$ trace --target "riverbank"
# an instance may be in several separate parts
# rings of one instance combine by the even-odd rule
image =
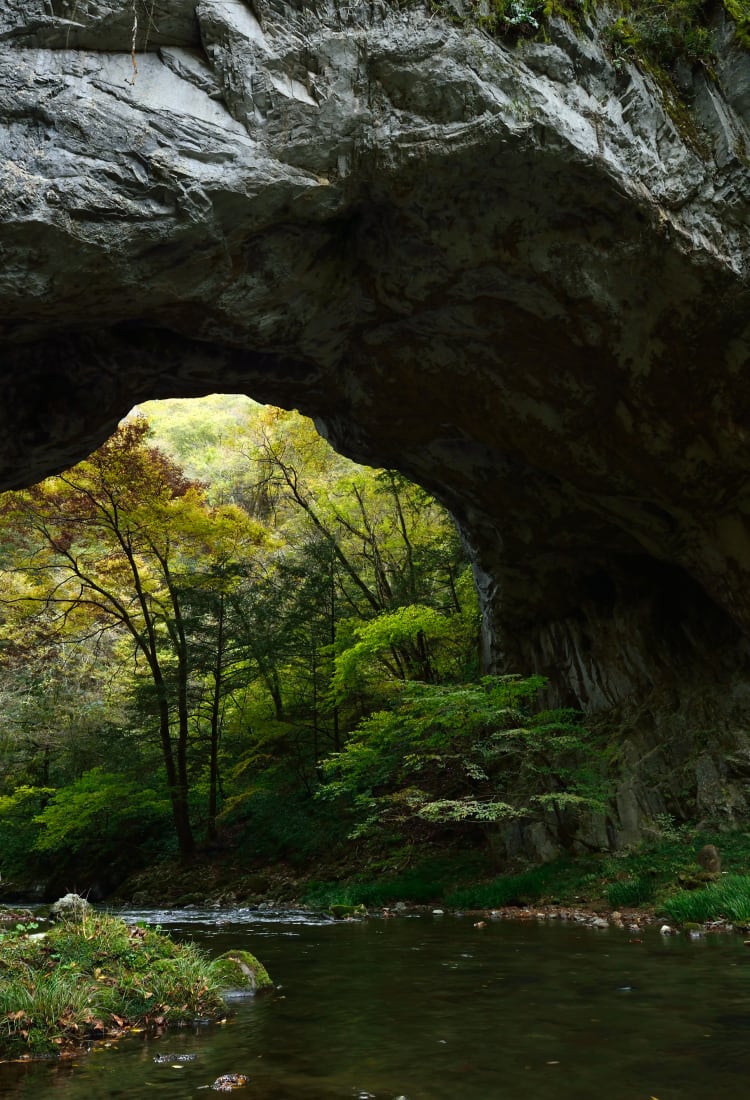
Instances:
[[[643,914],[654,920],[676,924],[724,921],[743,927],[750,924],[750,833],[685,826],[662,831],[635,847],[621,852],[595,852],[562,857],[546,863],[498,868],[490,848],[464,850],[410,845],[388,855],[374,843],[345,846],[316,861],[282,860],[263,864],[249,857],[239,845],[197,854],[191,861],[165,860],[141,870],[121,882],[114,893],[91,892],[90,898],[116,908],[253,907],[306,907],[332,913],[336,907],[363,907],[370,912],[395,911],[398,905],[484,914],[508,911],[521,921],[536,913],[587,913],[586,920],[617,921],[613,914]],[[33,884],[36,894],[19,882],[12,893],[4,882],[0,898],[24,901],[44,897],[44,884]],[[705,852],[716,853],[706,868]],[[65,889],[80,885],[72,881]]]
[[[243,866],[236,851],[221,858],[198,858],[189,863],[165,862],[131,876],[109,901],[112,905],[185,907],[190,906],[304,906],[330,912],[339,907],[363,907],[370,912],[397,911],[398,906],[487,914],[492,912],[511,913],[521,921],[535,914],[586,914],[585,919],[616,922],[620,913],[626,922],[641,924],[646,920],[680,924],[725,921],[743,927],[750,924],[750,835],[742,830],[722,832],[697,829],[677,835],[661,836],[628,851],[592,853],[514,869],[511,873],[499,874],[488,853],[407,850],[398,861],[387,863],[374,852],[360,854],[359,862],[339,860],[304,868],[282,861],[266,866]],[[710,869],[704,867],[706,850],[717,853]]]

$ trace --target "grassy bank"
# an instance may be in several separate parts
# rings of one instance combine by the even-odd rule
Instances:
[[[424,843],[389,848],[374,838],[366,845],[341,846],[323,859],[298,866],[280,860],[263,866],[241,864],[237,851],[185,865],[175,861],[156,865],[132,877],[118,892],[117,904],[158,905],[257,905],[265,902],[280,906],[303,905],[330,911],[333,906],[363,906],[371,910],[402,903],[468,910],[523,906],[555,905],[600,911],[642,908],[672,921],[730,920],[739,924],[750,921],[750,832],[743,830],[721,831],[663,822],[647,841],[622,852],[600,852],[564,857],[539,865],[519,864],[500,875],[490,848],[427,847]],[[718,846],[724,871],[713,883],[696,859],[704,845]]]
[[[228,984],[219,962],[211,962],[193,943],[177,944],[160,932],[128,924],[116,918],[87,909],[80,919],[63,921],[40,933],[34,925],[20,923],[0,933],[0,1056],[59,1052],[81,1043],[141,1027],[159,1027],[198,1019],[217,1019],[226,1014],[221,992]]]
[[[462,910],[541,905],[580,906],[614,910],[644,907],[677,922],[727,919],[739,923],[750,923],[750,833],[741,830],[719,833],[684,828],[655,838],[623,853],[600,853],[557,860],[502,875],[483,875],[478,859],[440,858],[417,860],[399,872],[370,877],[359,874],[336,882],[315,880],[307,883],[301,896],[304,903],[325,908],[338,905],[390,906],[398,902],[439,905]],[[725,872],[714,880],[697,863],[698,852],[708,843],[719,847]]]

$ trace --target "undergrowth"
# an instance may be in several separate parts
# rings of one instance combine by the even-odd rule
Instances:
[[[748,903],[750,907],[750,834],[742,830],[718,833],[660,822],[652,839],[628,850],[558,858],[550,862],[501,875],[491,873],[489,856],[430,858],[396,874],[381,873],[378,877],[352,876],[336,882],[309,882],[303,899],[306,904],[326,909],[334,905],[390,906],[399,901],[416,904],[439,904],[458,909],[478,909],[551,904],[610,908],[614,910],[647,907],[667,914],[674,920],[703,920],[723,917],[742,922],[742,883],[748,882]],[[695,859],[704,844],[718,844],[725,869],[729,871],[713,888],[679,890],[684,884],[699,885],[701,870]],[[676,914],[682,904],[686,913],[705,912],[706,916]]]

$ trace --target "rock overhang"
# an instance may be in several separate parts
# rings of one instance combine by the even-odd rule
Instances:
[[[238,0],[68,0],[35,0],[0,12],[0,304],[5,430],[0,465],[6,487],[34,479],[76,460],[99,443],[132,403],[151,397],[234,390],[309,413],[338,447],[361,461],[397,466],[438,494],[454,512],[472,549],[488,610],[493,653],[558,674],[561,631],[597,676],[597,638],[632,631],[630,649],[648,649],[656,596],[672,569],[673,617],[691,619],[679,606],[705,598],[737,653],[750,617],[750,551],[748,325],[750,59],[731,43],[731,28],[717,23],[717,80],[690,73],[693,120],[688,128],[654,79],[608,55],[597,13],[583,32],[553,20],[547,40],[505,45],[471,27],[455,27],[420,5],[243,3]],[[638,659],[626,690],[643,679]]]

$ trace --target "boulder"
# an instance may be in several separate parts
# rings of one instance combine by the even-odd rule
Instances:
[[[50,921],[75,921],[82,920],[92,907],[88,901],[76,893],[68,893],[54,902],[50,908],[49,917]]]
[[[242,950],[227,951],[215,960],[211,967],[220,980],[222,987],[226,992],[239,993],[254,993],[273,988],[273,983],[263,965],[250,952]]]

